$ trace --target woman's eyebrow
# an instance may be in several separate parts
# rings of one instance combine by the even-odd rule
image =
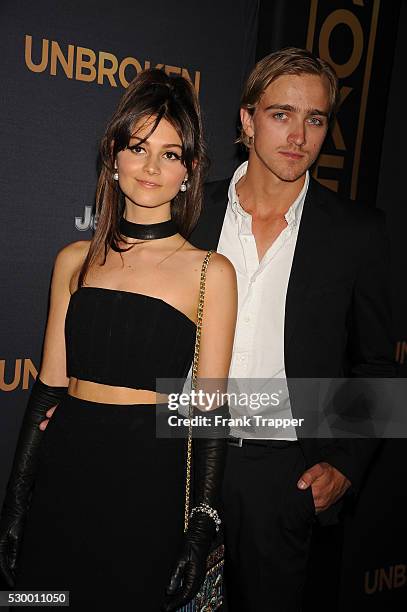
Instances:
[[[170,143],[168,144],[164,144],[160,146],[163,148],[177,147],[182,150],[183,146],[177,143]],[[131,138],[131,139],[135,139],[144,144],[149,144],[148,139],[148,138],[145,140],[142,138],[136,135],[132,135]]]

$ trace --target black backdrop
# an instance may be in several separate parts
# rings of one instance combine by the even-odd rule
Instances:
[[[0,334],[0,497],[1,501],[27,393],[39,364],[52,262],[58,249],[70,241],[90,237],[96,170],[97,142],[126,82],[139,70],[149,65],[188,75],[199,91],[212,164],[209,179],[228,177],[238,161],[234,141],[239,97],[243,80],[257,58],[285,45],[307,46],[335,63],[340,74],[343,100],[334,132],[329,136],[314,175],[331,188],[358,201],[386,210],[393,249],[393,278],[396,340],[395,354],[404,375],[407,367],[407,349],[404,235],[407,220],[402,187],[405,126],[403,112],[405,29],[407,22],[407,3],[403,1],[399,22],[399,0],[223,0],[200,3],[180,0],[176,3],[115,1],[57,3],[46,0],[31,2],[4,0],[0,9],[0,32],[2,44],[1,81],[1,140],[2,158],[0,223],[2,259],[0,274],[3,307]],[[407,506],[401,483],[406,480],[405,441],[387,441],[371,470],[355,514],[346,521],[342,548],[342,530],[323,529],[316,534],[307,610],[356,609],[365,604],[371,610],[404,610],[407,580],[405,511]],[[336,602],[318,604],[316,594],[335,593]]]

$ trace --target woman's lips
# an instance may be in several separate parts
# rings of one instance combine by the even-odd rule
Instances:
[[[146,189],[151,189],[160,187],[160,185],[152,182],[136,179],[139,184],[143,187],[148,188]]]

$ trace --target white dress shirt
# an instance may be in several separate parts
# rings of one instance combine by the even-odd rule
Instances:
[[[308,171],[302,190],[285,215],[287,225],[270,247],[259,262],[255,239],[252,230],[252,217],[240,205],[236,190],[236,184],[247,171],[247,162],[243,162],[236,170],[230,184],[228,195],[228,203],[217,251],[227,257],[235,267],[238,285],[238,316],[230,372],[231,385],[228,392],[236,390],[233,379],[237,379],[238,387],[246,393],[272,392],[278,390],[281,398],[278,407],[258,408],[256,414],[264,413],[267,417],[278,416],[292,418],[287,386],[284,359],[284,339],[285,305],[288,284],[304,202],[309,183]],[[295,430],[293,425],[274,435],[271,429],[268,435],[262,435],[250,428],[232,427],[231,434],[238,437],[266,437],[293,440],[297,439]],[[247,414],[247,409],[231,405],[232,416]]]

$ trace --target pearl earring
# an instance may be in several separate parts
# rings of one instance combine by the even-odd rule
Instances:
[[[187,188],[187,179],[184,179],[182,182],[182,183],[180,187],[180,191],[182,192],[186,192]]]
[[[119,177],[118,171],[116,170],[113,175],[113,179],[116,181],[118,181]]]

